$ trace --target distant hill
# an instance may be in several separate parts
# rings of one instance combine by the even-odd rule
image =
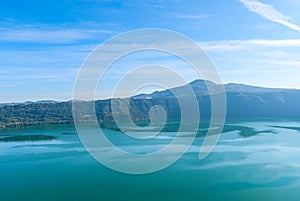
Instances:
[[[300,118],[300,90],[290,89],[267,88],[230,83],[225,85],[227,100],[227,117],[232,118]],[[51,124],[72,123],[72,102],[57,102],[49,100],[44,101],[4,104],[0,105],[0,127],[12,127],[33,125],[40,124]],[[160,105],[164,107],[169,119],[176,120],[180,119],[180,108],[177,100],[171,91],[175,91],[182,98],[190,98],[186,91],[187,85],[161,91],[157,91],[150,94],[142,94],[134,96],[130,98],[130,114],[135,121],[145,121],[149,118],[148,114],[151,107],[155,105]],[[197,97],[202,117],[210,117],[210,96],[206,85],[203,80],[195,80],[189,84]],[[102,125],[114,121],[111,112],[111,102],[109,98],[108,100],[100,100],[96,101],[96,111],[98,120]],[[212,94],[217,95],[220,91],[220,86],[210,81],[206,81],[210,88]],[[123,101],[126,99],[115,99],[115,101]]]
[[[188,85],[183,85],[185,86],[181,86],[170,89],[165,90],[161,91],[156,91],[150,94],[145,94],[137,95],[132,98],[137,99],[158,99],[162,98],[163,99],[170,98],[174,98],[172,91],[176,92],[176,94],[180,94],[180,97],[187,97],[190,95],[186,92],[189,90],[186,90],[187,86]],[[205,85],[205,80],[196,80],[188,84],[192,87],[192,88],[196,96],[204,96],[209,95],[208,89],[207,88],[206,84],[208,85],[209,85],[209,88],[213,89],[212,93],[217,93],[218,91],[219,85],[216,84],[210,81],[206,81],[206,83]]]
[[[50,100],[40,100],[38,101],[30,101],[20,102],[4,103],[0,103],[0,106],[14,105],[25,104],[33,104],[37,103],[35,104],[48,103],[58,103],[58,101]]]
[[[227,99],[227,117],[247,118],[252,117],[281,118],[300,118],[300,90],[292,89],[271,88],[267,88],[242,84],[229,83],[224,85]],[[209,81],[206,81],[212,91],[209,93],[204,81],[205,80],[195,80],[189,84],[198,98],[202,115],[208,117],[210,114],[210,101],[209,94],[217,94],[220,92],[219,85]],[[133,99],[143,99],[147,98],[148,100],[163,99],[171,99],[175,98],[170,89],[162,91],[157,91],[153,93],[134,96]],[[183,97],[187,97],[186,90],[187,85],[178,87],[172,89]]]
[[[257,94],[273,93],[284,92],[300,92],[300,90],[291,89],[271,88],[267,88],[255,86],[253,86],[242,84],[231,83],[227,84],[224,84],[225,91],[228,93],[236,93]],[[211,94],[216,94],[220,92],[220,85],[214,83],[210,81],[198,80],[194,80],[194,81],[188,84],[189,85],[190,85],[195,93],[196,96],[205,96]],[[133,98],[139,99],[143,99],[148,98],[146,99],[165,98],[173,98],[174,96],[171,91],[176,91],[176,93],[181,94],[181,98],[182,97],[186,96],[186,91],[187,85],[183,85],[185,86],[181,86],[174,88],[161,91],[156,91],[150,94],[142,94],[134,96]],[[209,94],[207,86],[208,87],[213,90]]]

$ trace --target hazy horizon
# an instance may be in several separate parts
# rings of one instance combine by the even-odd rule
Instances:
[[[0,103],[1,104],[18,103],[32,102],[47,101],[65,102],[73,100],[73,98],[69,99],[56,99],[48,98],[44,98],[42,99],[34,99],[17,101],[1,102]],[[243,83],[239,83],[227,82],[229,83],[225,83],[222,85],[233,84],[244,85],[254,87],[258,87],[272,89],[279,89],[296,90],[300,90],[300,89],[294,88],[288,88],[272,87],[268,87],[253,85],[251,85]],[[150,94],[156,92],[163,91],[167,89],[153,89],[153,90],[141,92],[133,95]],[[105,98],[97,98],[94,100],[104,100],[112,98],[113,97],[109,97]],[[114,97],[117,98],[128,98],[128,96],[123,96],[121,97]],[[190,83],[194,81],[198,80],[200,79],[196,79],[189,82]],[[177,87],[179,86],[175,86],[173,87]],[[181,86],[183,85],[178,85]]]

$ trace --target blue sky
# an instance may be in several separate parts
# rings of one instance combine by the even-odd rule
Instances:
[[[117,34],[135,29],[148,28],[156,28],[169,29],[184,34],[198,43],[208,54],[214,62],[224,83],[234,82],[271,87],[300,88],[300,1],[296,0],[260,0],[159,0],[138,1],[104,0],[47,0],[43,1],[31,0],[1,1],[0,14],[0,83],[1,93],[0,102],[7,102],[44,99],[67,100],[71,99],[76,76],[83,61],[94,48],[102,42]],[[99,95],[99,98],[105,98],[105,93]],[[190,81],[194,78],[191,74]]]

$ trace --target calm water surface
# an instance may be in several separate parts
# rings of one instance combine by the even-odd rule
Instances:
[[[213,152],[204,160],[198,160],[198,153],[203,137],[197,137],[194,144],[190,149],[180,160],[170,167],[159,172],[146,175],[128,175],[116,172],[105,167],[92,158],[81,144],[73,125],[63,125],[29,128],[0,130],[0,193],[2,201],[72,201],[80,200],[89,201],[117,201],[126,200],[130,201],[167,200],[197,201],[224,200],[233,201],[276,200],[300,201],[300,121],[272,120],[251,121],[237,121],[227,122],[227,126],[221,138]],[[125,135],[119,132],[107,130],[106,134],[115,143],[125,150],[137,153],[145,153],[154,151],[161,148],[171,140],[174,133],[166,132],[159,135],[156,139],[146,141],[136,141],[128,139]],[[57,137],[51,140],[29,141],[17,140],[19,136],[28,136],[34,135]],[[12,136],[18,136],[9,140],[2,140]]]

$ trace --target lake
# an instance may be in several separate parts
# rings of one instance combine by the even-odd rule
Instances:
[[[0,129],[0,193],[2,201],[18,201],[22,200],[35,201],[73,201],[77,200],[98,201],[119,201],[123,200],[134,201],[142,201],[154,200],[158,201],[177,200],[197,201],[226,200],[231,201],[278,200],[299,201],[300,193],[300,121],[294,120],[259,119],[255,120],[233,120],[227,121],[225,128],[217,145],[211,154],[203,160],[199,160],[198,154],[203,136],[198,136],[188,152],[172,166],[158,172],[144,175],[130,175],[117,172],[109,169],[92,158],[82,145],[73,125],[58,125],[11,129]],[[106,130],[106,134],[112,141],[125,150],[135,152],[150,152],[163,147],[172,139],[172,132],[163,132],[154,139],[136,142],[128,139],[124,134],[118,131]]]

